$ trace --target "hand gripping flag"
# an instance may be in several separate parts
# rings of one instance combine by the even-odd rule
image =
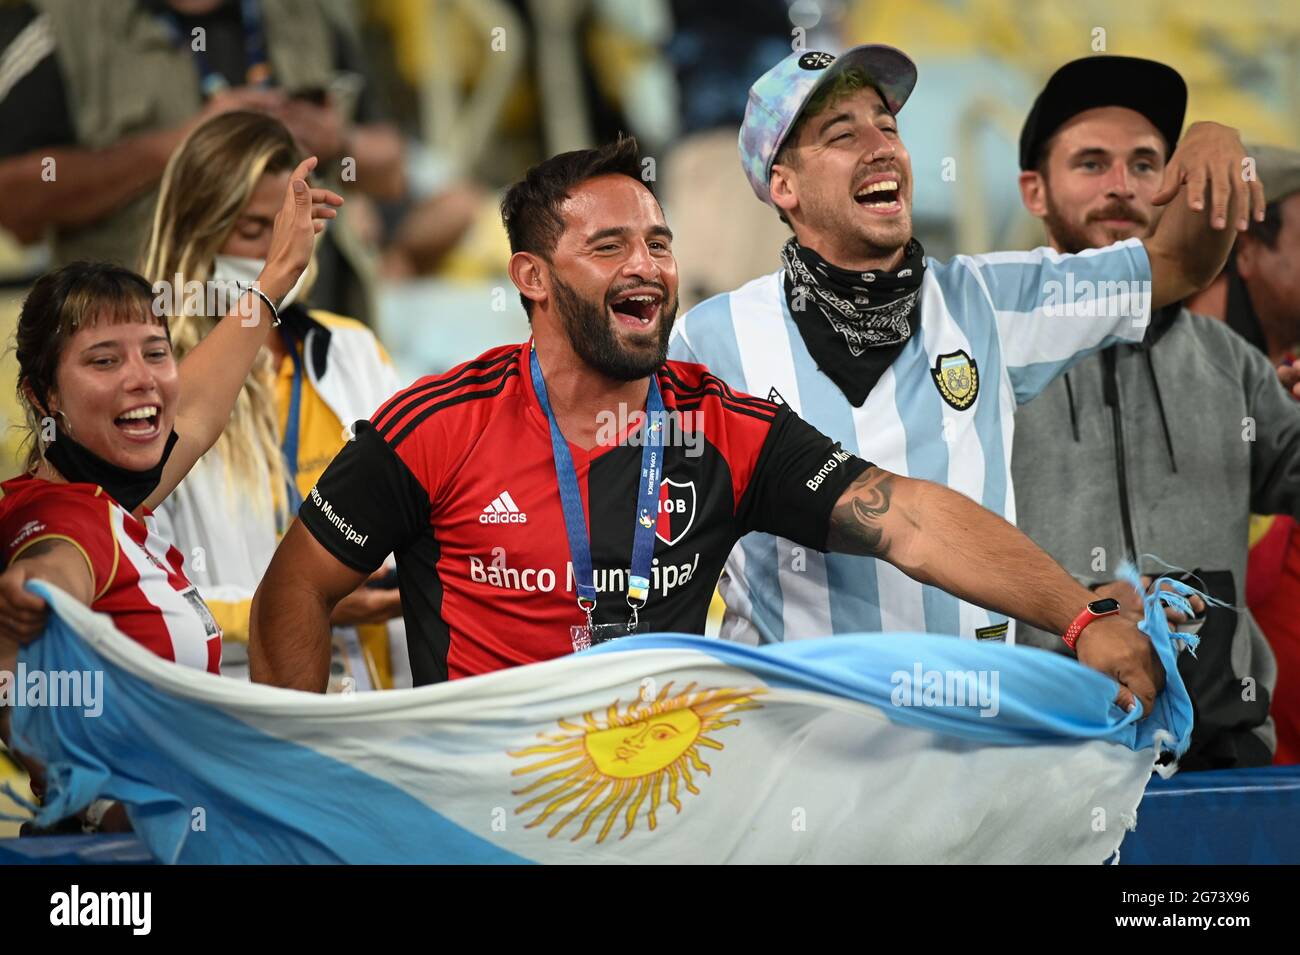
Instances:
[[[1114,706],[1117,683],[1062,656],[1036,649],[913,634],[863,634],[753,648],[695,637],[655,635],[623,639],[565,658],[415,690],[324,696],[227,680],[161,660],[53,586],[36,584],[53,608],[46,633],[20,653],[28,673],[104,672],[101,713],[70,706],[16,706],[14,744],[47,764],[48,793],[37,819],[48,824],[102,797],[123,801],[139,838],[163,862],[567,863],[750,862],[1102,862],[1115,852],[1135,814],[1160,749],[1185,750],[1191,729],[1191,706],[1175,665],[1177,651],[1157,596],[1148,598],[1146,624],[1166,673],[1166,687],[1145,721]]]

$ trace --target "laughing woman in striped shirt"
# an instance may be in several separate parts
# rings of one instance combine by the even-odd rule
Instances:
[[[314,237],[343,200],[329,190],[308,188],[305,178],[315,164],[314,157],[297,166],[276,219],[271,251],[256,286],[239,296],[217,328],[179,364],[173,356],[167,319],[151,286],[137,274],[113,265],[74,263],[40,278],[24,303],[17,333],[18,389],[27,410],[32,444],[25,474],[3,484],[0,521],[0,669],[17,649],[43,632],[47,611],[45,601],[25,587],[30,579],[48,580],[96,611],[110,614],[117,628],[167,659],[217,673],[220,660],[221,630],[183,572],[181,555],[156,532],[152,512],[220,436],[242,385],[274,319],[275,307],[294,285],[309,261]]]

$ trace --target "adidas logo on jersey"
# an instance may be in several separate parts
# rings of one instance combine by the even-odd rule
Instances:
[[[527,515],[518,508],[508,491],[503,491],[488,505],[484,507],[479,519],[480,523],[489,524],[520,524],[527,523]]]

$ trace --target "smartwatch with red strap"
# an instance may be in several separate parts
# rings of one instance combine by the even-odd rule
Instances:
[[[1089,602],[1083,611],[1076,617],[1062,637],[1066,645],[1073,651],[1077,641],[1083,630],[1091,623],[1100,618],[1116,614],[1120,611],[1120,602],[1113,598],[1105,598]]]

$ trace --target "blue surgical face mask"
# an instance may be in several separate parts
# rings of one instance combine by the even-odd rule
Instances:
[[[211,279],[215,281],[227,281],[238,282],[242,286],[253,285],[264,269],[266,264],[264,259],[218,254],[215,258]],[[282,309],[292,304],[300,293],[307,274],[306,269],[277,307]]]

